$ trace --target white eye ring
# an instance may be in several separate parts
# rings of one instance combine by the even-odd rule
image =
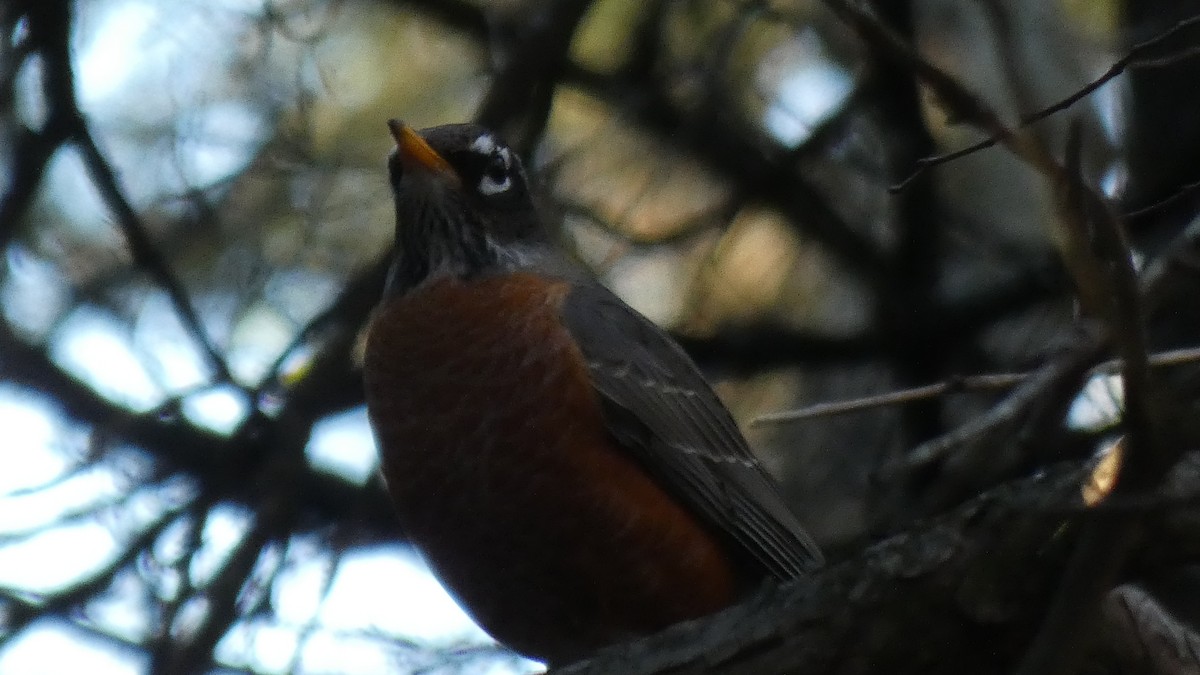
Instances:
[[[478,188],[479,192],[486,196],[491,196],[508,190],[511,186],[511,177],[506,174],[501,182],[497,182],[490,176],[485,174],[480,181]]]
[[[492,196],[508,190],[512,185],[511,171],[512,167],[512,159],[508,148],[501,148],[491,156],[493,163],[497,157],[503,162],[502,174],[503,179],[498,181],[494,176],[493,168],[498,168],[496,164],[491,165],[484,173],[478,185],[478,192],[485,196]]]

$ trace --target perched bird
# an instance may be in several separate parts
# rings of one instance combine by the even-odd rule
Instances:
[[[727,411],[688,356],[668,335],[600,285],[555,245],[539,219],[519,157],[493,133],[475,124],[446,125],[417,131],[394,119],[388,123],[396,144],[388,164],[397,217],[394,261],[369,331],[363,372],[369,415],[380,448],[382,471],[403,528],[443,583],[490,635],[520,653],[553,664],[567,663],[601,647],[725,608],[765,578],[797,578],[821,563],[821,554],[784,502]]]

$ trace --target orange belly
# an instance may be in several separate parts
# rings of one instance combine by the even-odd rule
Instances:
[[[374,319],[369,336],[364,373],[370,416],[381,450],[382,469],[403,527],[447,587],[491,635],[519,652],[556,664],[578,658],[597,648],[721,609],[732,603],[741,587],[727,553],[700,522],[659,487],[608,434],[582,356],[558,319],[567,284],[548,284],[531,275],[514,275],[467,282],[443,281],[385,304]]]

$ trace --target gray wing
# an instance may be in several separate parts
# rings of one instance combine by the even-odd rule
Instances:
[[[674,495],[743,548],[746,554],[774,576],[784,580],[799,577],[823,562],[821,552],[782,500],[774,481],[756,459],[731,416],[685,352],[667,334],[603,287],[592,283],[576,283],[563,304],[563,320],[584,353],[596,389],[603,402],[610,432]]]

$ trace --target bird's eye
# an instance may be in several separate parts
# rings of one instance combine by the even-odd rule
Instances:
[[[485,167],[477,189],[483,196],[491,196],[508,190],[511,186],[512,181],[509,170],[507,158],[500,151],[491,155]]]

